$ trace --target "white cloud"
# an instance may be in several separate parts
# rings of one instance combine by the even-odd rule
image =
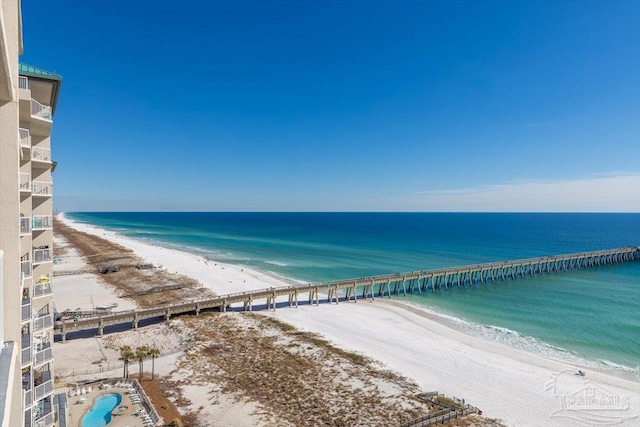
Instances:
[[[518,181],[501,184],[487,185],[459,189],[418,192],[407,200],[409,210],[435,211],[508,212],[640,212],[640,172],[624,172],[599,175],[581,178],[558,180],[540,180]]]

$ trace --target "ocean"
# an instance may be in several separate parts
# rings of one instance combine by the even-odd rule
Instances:
[[[70,219],[115,231],[123,235],[195,253],[222,262],[248,266],[297,283],[320,282],[374,275],[620,247],[640,245],[640,214],[470,213],[307,213],[149,212],[111,213],[68,213]],[[640,369],[640,261],[521,279],[397,298],[405,299],[415,306],[456,323],[471,333],[544,356],[606,369],[631,371]]]

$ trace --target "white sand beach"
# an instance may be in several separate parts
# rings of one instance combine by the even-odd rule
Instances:
[[[578,426],[599,423],[597,416],[605,416],[624,425],[638,425],[640,409],[640,381],[636,378],[621,378],[607,372],[588,369],[584,378],[574,374],[581,367],[549,359],[466,334],[451,325],[396,299],[388,300],[377,299],[372,302],[364,301],[316,306],[302,305],[297,308],[279,308],[276,312],[264,310],[260,313],[288,322],[300,330],[319,333],[336,345],[350,351],[355,351],[377,360],[386,369],[394,370],[416,382],[425,391],[436,391],[461,398],[483,410],[485,416],[500,419],[512,426]],[[59,214],[66,224],[86,233],[94,234],[131,249],[148,262],[196,279],[219,295],[287,284],[273,277],[247,268],[204,259],[200,256],[131,239],[94,227],[76,223]],[[56,286],[55,297],[59,309],[82,307],[99,298],[101,303],[119,302],[119,309],[133,308],[107,290],[97,290],[101,285],[94,280],[75,276],[73,280],[84,280],[87,286],[80,292],[63,285],[60,295]],[[55,347],[57,359],[64,356],[63,343]],[[168,361],[165,367],[159,360],[157,368],[168,373],[172,362]]]

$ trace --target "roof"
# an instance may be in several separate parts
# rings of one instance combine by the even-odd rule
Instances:
[[[53,115],[55,113],[58,95],[62,79],[60,75],[23,63],[19,63],[19,75],[20,75],[48,82],[51,86],[50,101],[45,103],[52,107]]]
[[[44,70],[40,68],[29,65],[23,63],[19,63],[19,74],[28,76],[37,77],[56,80],[62,80],[62,77],[60,75]]]

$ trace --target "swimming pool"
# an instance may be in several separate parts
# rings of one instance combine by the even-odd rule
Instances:
[[[98,397],[90,411],[82,417],[82,427],[103,427],[110,423],[112,418],[111,413],[122,401],[122,395],[115,393],[111,394],[108,394]]]

